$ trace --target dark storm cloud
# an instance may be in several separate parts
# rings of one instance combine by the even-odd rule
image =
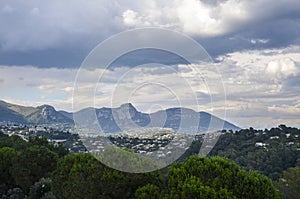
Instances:
[[[149,49],[143,49],[130,52],[122,56],[115,60],[112,64],[112,66],[136,66],[149,63],[157,63],[165,65],[184,64],[186,64],[190,63],[183,58],[171,52],[166,51],[157,49],[153,49],[147,48]]]
[[[163,2],[154,0],[149,0],[146,4],[135,1],[103,0],[88,2],[80,0],[68,1],[46,1],[42,4],[38,1],[27,1],[3,0],[0,4],[0,65],[35,65],[39,67],[78,67],[91,50],[100,42],[112,35],[128,28],[151,26],[170,28],[190,35],[202,44],[213,57],[235,51],[257,49],[285,47],[291,45],[300,44],[300,2],[296,0],[287,0],[273,1],[269,0],[249,1],[228,0],[176,1],[167,0]],[[134,65],[154,61],[166,64],[182,63],[181,59],[151,52],[144,52],[136,56],[119,59],[119,65]],[[206,29],[195,25],[203,23],[200,17],[208,17]],[[190,10],[194,7],[201,10]],[[185,27],[196,27],[191,29],[187,28]],[[203,15],[197,17],[199,13]]]
[[[198,40],[212,56],[215,56],[237,51],[248,50],[274,48],[279,48],[286,47],[290,45],[300,45],[300,36],[299,32],[300,28],[300,11],[299,14],[291,13],[291,15],[284,18],[278,18],[272,19],[265,21],[258,21],[238,31],[221,37],[205,38],[198,39]],[[261,42],[253,43],[252,41],[257,39],[262,39],[266,41],[265,43],[259,43]]]
[[[70,67],[75,68],[79,67],[81,63],[84,59],[88,52],[87,50],[83,51],[79,49],[78,50],[74,49],[54,49],[50,50],[39,50],[41,51],[33,50],[18,52],[12,51],[8,52],[4,52],[0,53],[0,65],[30,65],[37,66],[42,68],[55,67],[66,68]]]

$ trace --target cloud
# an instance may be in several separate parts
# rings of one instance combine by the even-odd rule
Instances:
[[[68,86],[73,86],[74,78],[75,80],[76,70],[62,69],[52,68],[44,69],[31,66],[0,66],[0,72],[1,76],[6,77],[5,81],[1,84],[0,89],[0,97],[1,99],[20,102],[25,101],[21,104],[25,105],[29,104],[36,105],[40,103],[39,105],[46,103],[50,103],[51,104],[57,100],[66,100],[72,96],[68,93],[63,91],[63,87],[64,88]],[[22,74],[22,79],[20,79],[20,74]],[[68,106],[71,107],[71,104]]]
[[[68,93],[72,93],[74,89],[73,87],[65,87],[63,90]]]
[[[292,46],[285,48],[254,50],[230,53],[219,57],[217,63],[181,64],[173,66],[154,64],[148,66],[128,67],[118,67],[111,70],[98,69],[94,70],[80,70],[80,83],[75,84],[75,92],[78,91],[76,98],[72,98],[74,82],[78,71],[73,68],[39,68],[31,66],[0,66],[0,75],[6,78],[0,85],[0,98],[12,101],[25,102],[20,104],[48,104],[55,105],[57,109],[73,110],[71,101],[75,100],[77,110],[86,107],[94,106],[99,107],[116,107],[123,103],[130,101],[142,111],[151,111],[151,107],[155,104],[165,108],[181,106],[192,108],[198,111],[207,111],[224,118],[224,108],[228,109],[226,119],[243,127],[248,127],[249,121],[253,127],[270,127],[284,122],[288,125],[299,126],[299,110],[300,104],[299,97],[300,46]],[[19,78],[21,73],[23,79]]]
[[[249,41],[253,44],[262,43],[260,44],[265,44],[269,42],[269,40],[267,39],[252,39]]]
[[[210,111],[222,117],[224,105],[224,94],[226,90],[227,118],[246,128],[250,121],[253,126],[261,127],[267,127],[285,123],[289,125],[299,125],[299,119],[300,61],[300,11],[300,2],[296,0],[281,0],[277,1],[265,0],[250,1],[246,0],[149,0],[145,1],[113,0],[97,0],[93,1],[75,0],[63,1],[55,0],[39,2],[35,1],[2,0],[0,6],[0,98],[26,105],[38,105],[46,103],[54,105],[59,109],[72,110],[72,100],[73,86],[78,67],[91,50],[100,42],[114,34],[133,28],[154,27],[166,28],[184,33],[195,38],[218,62],[214,64],[189,65],[182,59],[169,53],[154,51],[139,51],[120,58],[114,63],[119,67],[106,71],[82,71],[80,101],[79,107],[88,106],[91,100],[87,94],[94,91],[97,83],[91,81],[97,79],[100,73],[105,72],[96,91],[96,106],[111,106],[111,96],[117,91],[115,105],[130,97],[141,110],[147,111],[147,103],[151,101],[165,108],[178,105],[172,93],[166,88],[171,88],[183,102],[191,108]],[[132,68],[141,64],[150,62],[165,64],[171,67],[150,65],[152,67]],[[198,99],[199,106],[195,105],[190,95],[193,91]],[[149,84],[139,87],[145,82],[158,82],[162,84]],[[124,44],[119,42],[116,47]],[[187,88],[192,89],[184,93]],[[216,67],[220,73],[216,72]]]
[[[100,35],[101,38],[108,36],[113,32],[120,29],[122,25],[119,23],[118,19],[120,15],[119,10],[121,9],[117,1],[111,1],[105,0],[89,2],[79,0],[62,2],[57,0],[51,1],[46,1],[42,4],[35,0],[31,1],[9,1],[5,0],[0,2],[0,23],[1,27],[0,34],[0,51],[11,51],[15,50],[19,51],[36,50],[40,50],[58,47],[62,48],[66,46],[77,46],[86,46],[90,42],[90,38],[96,39]]]
[[[286,48],[257,50],[247,51],[231,53],[223,57],[220,57],[220,62],[217,64],[222,75],[227,95],[227,105],[228,109],[227,113],[228,117],[243,125],[243,123],[247,124],[247,119],[259,118],[264,122],[253,121],[258,127],[261,122],[261,126],[268,127],[273,125],[277,122],[292,124],[294,122],[299,122],[297,115],[298,108],[297,108],[300,86],[299,87],[300,57],[300,53],[299,46],[291,46]]]
[[[300,72],[300,68],[296,66],[296,62],[289,58],[283,58],[285,59],[276,60],[269,62],[265,70],[267,74],[268,74],[274,77],[275,78],[286,78],[291,76],[295,76]]]
[[[276,114],[282,114],[286,115],[299,116],[300,114],[300,107],[296,106],[294,106],[283,104],[285,105],[277,106],[279,105],[275,105],[268,107],[268,111],[269,111]]]
[[[133,28],[149,27],[150,26],[167,28],[185,33],[197,40],[214,56],[244,49],[258,49],[276,47],[285,47],[292,44],[300,44],[299,30],[300,28],[299,17],[300,4],[298,0],[282,0],[274,2],[269,0],[250,1],[244,0],[216,0],[212,1],[202,0],[167,0],[163,1],[151,0],[144,2],[124,0],[99,0],[86,2],[82,0],[64,1],[55,0],[45,1],[41,4],[36,0],[29,1],[3,0],[0,4],[0,64],[7,65],[31,65],[53,67],[78,67],[90,50],[100,42],[114,34]]]
[[[300,2],[296,0],[281,1],[271,2],[270,0],[248,1],[229,0],[225,1],[199,1],[195,0],[177,1],[150,1],[152,6],[132,8],[122,13],[124,14],[128,11],[134,14],[130,16],[130,23],[126,23],[128,15],[123,15],[123,21],[129,28],[138,27],[156,26],[165,28],[165,27],[182,32],[191,36],[202,44],[209,53],[213,56],[248,49],[257,49],[285,47],[294,44],[300,44],[300,38],[298,32],[300,28],[299,17]]]
[[[123,20],[124,24],[130,27],[139,27],[152,26],[169,27],[188,34],[199,36],[208,37],[224,35],[230,33],[246,30],[251,30],[251,28],[259,26],[261,30],[265,30],[262,24],[267,24],[275,22],[285,21],[287,25],[299,16],[300,3],[296,0],[280,1],[272,2],[268,0],[253,1],[227,0],[214,1],[182,0],[162,1],[149,0],[151,6],[141,6],[135,9],[129,9],[123,12]],[[252,43],[266,43],[267,39],[251,38]],[[292,27],[282,26],[288,28]]]
[[[242,22],[248,20],[248,13],[244,7],[244,3],[232,0],[222,2],[214,5],[205,3],[201,1],[191,0],[185,0],[177,1],[166,1],[162,3],[157,1],[152,1],[154,6],[141,8],[140,10],[134,10],[128,9],[123,14],[123,20],[124,24],[130,27],[134,27],[157,26],[166,28],[166,27],[181,31],[188,34],[213,37],[212,36],[225,34],[229,32],[234,28],[233,24],[237,27]]]

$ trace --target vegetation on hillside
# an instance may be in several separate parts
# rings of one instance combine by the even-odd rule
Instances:
[[[195,142],[186,154],[185,161],[174,163],[166,168],[152,172],[135,174],[118,171],[108,167],[100,162],[91,155],[86,153],[76,154],[70,154],[61,146],[55,147],[47,142],[47,140],[39,138],[32,138],[27,142],[17,136],[6,136],[0,132],[0,198],[69,198],[193,198],[280,198],[279,190],[285,198],[297,198],[299,191],[299,167],[288,169],[299,164],[299,153],[294,153],[298,148],[298,139],[299,129],[282,126],[271,130],[257,131],[251,128],[233,133],[225,133],[221,136],[217,145],[211,153],[211,157],[190,156],[199,143]],[[254,146],[256,142],[268,144],[263,147]],[[259,164],[265,165],[269,164],[274,167],[263,169]],[[215,154],[224,156],[235,161],[236,163],[225,158],[214,156]],[[268,175],[276,180],[273,185],[272,180],[261,173]],[[278,177],[274,178],[274,172],[278,172]],[[122,154],[125,152],[117,151],[115,152]],[[276,136],[280,138],[269,139]],[[295,144],[286,145],[291,142]],[[261,162],[259,158],[264,158]]]
[[[293,167],[295,168],[290,168],[286,171],[284,171],[282,175],[275,183],[275,185],[285,197],[285,198],[294,199],[299,199],[300,197],[300,167]]]
[[[300,166],[300,129],[289,127],[282,125],[278,126],[280,127],[262,130],[256,130],[252,128],[239,130],[235,132],[229,131],[224,131],[222,135],[220,136],[218,141],[208,156],[219,156],[227,158],[235,162],[248,170],[256,170],[276,181],[284,171],[292,167]],[[202,143],[202,140],[195,141],[181,158],[182,161],[193,155],[198,153]]]

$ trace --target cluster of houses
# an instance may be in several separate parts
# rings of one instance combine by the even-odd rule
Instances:
[[[78,134],[74,134],[69,132],[73,130],[69,128],[62,130],[54,129],[50,127],[48,127],[37,125],[30,125],[16,124],[4,123],[0,123],[0,132],[1,132],[9,136],[11,136],[15,135],[20,137],[24,140],[28,142],[30,137],[34,137],[45,138],[47,139],[49,143],[54,144],[52,145],[57,146],[61,145],[68,149],[71,152],[86,152],[86,149],[80,140]]]
[[[109,136],[109,140],[115,145],[121,148],[125,148],[130,149],[138,153],[143,154],[150,153],[157,150],[161,149],[162,150],[175,138],[175,134],[171,134],[163,133],[165,134],[148,135],[148,137],[144,135],[142,138],[130,136],[131,135],[119,135]],[[170,150],[172,149],[171,147]]]
[[[141,137],[123,134],[117,134],[108,136],[89,137],[81,138],[86,147],[90,152],[99,153],[103,152],[107,146],[116,146],[122,149],[127,149],[132,151],[143,155],[150,156],[154,155],[159,158],[164,158],[167,156],[171,156],[178,151],[184,151],[188,149],[194,136],[189,136],[181,134],[166,133],[158,134],[157,133],[154,135],[150,133],[147,137],[145,134]]]
[[[280,140],[280,136],[270,136],[269,139],[264,142],[257,142],[255,143],[255,147],[261,148],[259,147],[261,147],[266,149],[267,151],[267,147],[272,143],[272,141]],[[291,135],[291,133],[285,133],[284,135],[287,139],[291,137],[292,136],[296,139],[300,138],[299,137],[299,135],[295,134],[296,135]],[[296,144],[298,144],[293,141],[286,141],[285,144],[287,146],[292,146]],[[300,150],[300,148],[297,148],[297,150]],[[266,133],[264,132],[263,134],[265,135]]]
[[[127,149],[136,153],[148,156],[154,156],[160,158],[166,158],[183,154],[189,147],[193,141],[206,139],[206,147],[210,147],[216,140],[216,139],[220,134],[217,132],[213,132],[206,134],[193,134],[175,133],[167,129],[160,129],[156,131],[142,129],[138,135],[136,132],[132,133],[112,134],[108,136],[82,136],[81,139],[85,145],[89,152],[93,152],[97,154],[105,151],[105,147],[110,146],[116,146],[122,149]]]
[[[128,149],[137,153],[145,155],[155,155],[162,158],[173,155],[179,151],[186,151],[194,139],[204,141],[204,147],[208,148],[213,148],[216,143],[218,136],[224,133],[230,133],[225,131],[212,132],[208,132],[204,134],[191,135],[187,134],[175,133],[170,129],[166,128],[158,129],[154,128],[150,129],[144,129],[144,132],[139,131],[142,129],[128,131],[121,134],[99,135],[98,136],[80,135],[72,133],[74,129],[68,128],[61,130],[55,130],[55,129],[43,126],[2,123],[0,123],[0,132],[1,132],[10,136],[16,135],[22,138],[23,140],[28,141],[30,136],[34,136],[46,138],[51,143],[57,146],[61,145],[67,148],[71,152],[77,152],[81,153],[89,151],[98,153],[104,151],[106,146],[116,146],[123,149]],[[274,135],[263,141],[258,141],[253,145],[257,148],[263,148],[267,150],[268,146],[277,141],[281,140],[282,136]],[[293,146],[300,143],[291,140],[292,137],[298,140],[299,138],[297,134],[293,135],[287,133],[282,135],[286,138],[285,146]],[[264,132],[255,132],[256,137],[261,134],[267,134]]]
[[[115,134],[96,136],[87,136],[70,133],[68,130],[54,130],[51,128],[40,126],[35,126],[0,124],[0,131],[1,131],[8,135],[16,135],[27,141],[28,141],[30,136],[35,136],[47,138],[49,142],[57,146],[62,145],[67,148],[71,152],[78,152],[82,153],[87,151],[94,152],[103,152],[106,146],[116,146],[123,149],[128,149],[137,153],[147,155],[155,155],[162,158],[166,157],[178,152],[187,150],[193,140],[197,140],[202,139],[204,134],[199,135],[175,134],[170,128],[156,129],[155,128],[144,130],[148,133],[133,130],[129,132],[124,132],[121,134]],[[215,139],[212,133],[207,139]]]

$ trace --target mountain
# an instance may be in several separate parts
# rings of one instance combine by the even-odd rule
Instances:
[[[60,110],[59,112],[58,110],[59,113],[72,120],[73,120],[73,114],[69,112]]]
[[[91,108],[87,108],[74,113],[74,118],[76,122],[84,127],[97,129],[101,128],[102,132],[109,133],[119,132],[122,130],[129,130],[133,128],[140,127],[158,127],[171,128],[176,131],[193,132],[203,132],[209,130],[220,130],[224,129],[229,130],[239,130],[240,128],[231,123],[230,123],[208,113],[204,112],[195,112],[194,110],[185,108],[172,108],[164,110],[159,111],[154,113],[148,114],[137,111],[135,107],[130,103],[125,104],[117,108],[108,108],[104,107],[99,109]],[[86,126],[84,125],[89,124]]]
[[[135,108],[131,103],[126,103],[128,104],[124,104],[117,108],[108,108],[104,107],[99,109],[91,108],[86,108],[74,113],[73,116],[77,123],[81,124],[84,127],[98,129],[98,125],[100,125],[102,131],[108,133],[118,132],[122,130],[131,129],[137,127],[145,127],[150,121],[150,116],[147,114],[139,112]],[[86,123],[89,126],[85,126]]]
[[[19,123],[26,124],[44,124],[65,123],[73,123],[73,120],[67,117],[61,113],[57,111],[56,111],[54,107],[48,105],[44,105],[36,107],[29,107],[12,104],[2,101],[0,101],[0,121],[6,121]]]
[[[217,117],[206,112],[195,112],[194,110],[185,108],[171,108],[164,111],[159,111],[155,113],[150,114],[151,119],[155,117],[155,121],[153,125],[154,126],[156,126],[157,122],[162,123],[160,122],[165,121],[164,123],[164,127],[169,128],[171,128],[175,130],[189,130],[195,132],[195,131],[199,132],[203,132],[209,130],[218,130],[222,129],[231,130],[239,130],[240,128],[231,123],[228,122]],[[199,128],[195,129],[189,129],[193,126],[197,126]]]
[[[9,104],[3,101],[0,101],[0,121],[10,121],[20,123],[26,123],[26,120],[23,115],[17,112],[12,109],[9,108]]]
[[[73,123],[73,120],[60,113],[61,112],[56,111],[54,107],[47,105],[43,105],[35,108],[35,110],[30,114],[26,116],[27,121],[31,123],[36,123],[40,124],[40,123],[44,124],[59,123]]]
[[[148,127],[146,128],[158,127],[171,128],[175,131],[181,131],[194,133],[199,132],[203,132],[209,130],[220,130],[224,129],[229,130],[239,130],[240,128],[231,123],[223,120],[206,112],[197,112],[191,109],[183,108],[172,108],[155,112],[149,114],[138,111],[131,103],[127,103],[115,108],[86,108],[74,113],[70,113],[65,111],[56,111],[54,107],[48,105],[44,105],[36,107],[29,107],[21,106],[0,101],[0,121],[7,121],[26,124],[54,124],[61,123],[74,124],[73,117],[77,124],[81,125],[82,127],[98,129],[101,127],[102,132],[107,133],[112,133],[139,127]]]

